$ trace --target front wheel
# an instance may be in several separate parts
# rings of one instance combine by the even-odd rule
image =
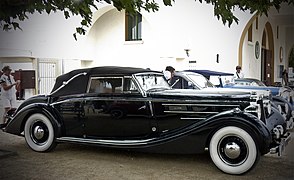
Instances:
[[[40,152],[44,152],[49,151],[55,148],[56,144],[55,139],[54,130],[53,126],[51,122],[45,115],[37,113],[38,114],[34,114],[29,117],[25,124],[24,131],[25,139],[29,147],[35,151]]]
[[[227,126],[229,127],[224,127],[218,130],[212,137],[209,146],[209,150],[211,158],[215,165],[222,171],[226,173],[233,174],[242,174],[248,172],[258,162],[260,154],[258,150],[255,142],[250,134],[243,129],[238,127],[232,126]]]

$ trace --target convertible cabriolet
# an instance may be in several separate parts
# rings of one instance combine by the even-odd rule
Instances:
[[[271,86],[267,86],[261,81],[257,79],[251,78],[244,78],[242,79],[236,79],[234,80],[234,84],[228,84],[225,86],[229,87],[236,86],[233,88],[253,88],[251,89],[255,88],[258,89],[258,88],[262,89],[266,89],[271,91],[273,96],[280,96],[287,100],[288,101],[293,105],[294,105],[294,90],[287,86],[279,87]]]
[[[51,93],[47,95],[38,95],[23,102],[15,112],[10,112],[8,116],[8,123],[3,130],[8,133],[23,136],[31,149],[38,152],[46,152],[54,149],[57,143],[66,142],[89,144],[109,148],[116,148],[164,153],[201,153],[208,150],[213,162],[221,171],[231,174],[243,174],[252,169],[257,163],[260,156],[271,152],[280,154],[290,139],[290,135],[286,130],[286,124],[280,113],[271,107],[270,100],[266,97],[254,93],[229,90],[212,91],[208,90],[172,89],[166,81],[161,72],[140,68],[107,66],[75,70],[58,77]]]

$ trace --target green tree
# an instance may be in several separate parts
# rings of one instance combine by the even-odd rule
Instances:
[[[77,14],[82,17],[81,26],[76,28],[76,32],[79,34],[84,35],[86,31],[85,28],[90,26],[92,22],[93,8],[97,10],[99,8],[95,5],[101,2],[105,2],[111,4],[119,10],[125,9],[127,11],[132,13],[136,11],[140,11],[143,9],[149,12],[154,12],[159,10],[159,6],[156,0],[0,0],[0,27],[4,30],[21,29],[18,23],[18,20],[23,21],[28,18],[27,13],[32,14],[36,12],[41,13],[47,13],[49,14],[53,12],[62,11],[66,19]],[[202,3],[203,1],[214,6],[214,13],[217,18],[222,20],[223,23],[229,26],[234,22],[238,23],[238,18],[233,13],[234,8],[243,11],[249,10],[251,13],[256,12],[260,14],[267,14],[270,7],[274,7],[279,11],[281,3],[287,3],[294,6],[294,0],[194,0]],[[171,6],[176,0],[163,0],[163,3],[167,6]],[[76,33],[73,34],[76,40]]]

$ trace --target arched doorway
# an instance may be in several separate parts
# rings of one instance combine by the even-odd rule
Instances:
[[[265,82],[268,85],[273,85],[274,83],[274,46],[273,31],[271,26],[269,22],[267,22],[264,29],[262,38],[261,57],[261,80]]]

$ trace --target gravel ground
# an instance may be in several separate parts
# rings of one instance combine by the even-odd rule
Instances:
[[[286,149],[285,154],[280,157],[273,155],[266,155],[262,157],[256,167],[248,173],[240,176],[236,176],[225,174],[218,170],[211,161],[208,153],[197,155],[172,155],[132,152],[101,148],[90,146],[71,144],[59,144],[53,152],[47,153],[38,153],[31,150],[26,144],[24,138],[8,134],[0,131],[0,180],[13,179],[37,179],[48,180],[56,179],[60,180],[67,179],[81,179],[116,180],[170,180],[209,179],[220,180],[243,179],[250,180],[254,179],[281,180],[294,179],[294,131],[292,131],[292,140]]]

